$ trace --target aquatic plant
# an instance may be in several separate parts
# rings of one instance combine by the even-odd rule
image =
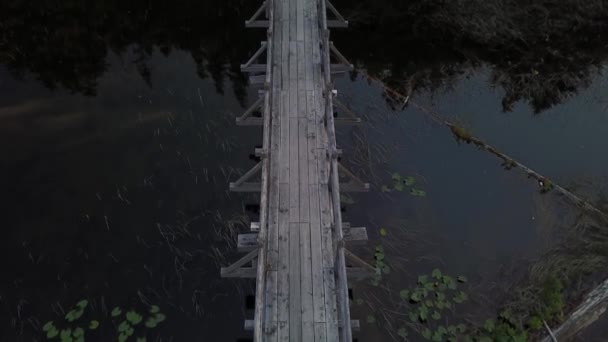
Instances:
[[[42,329],[47,339],[51,340],[57,338],[62,342],[85,342],[86,332],[95,330],[99,328],[101,324],[99,320],[95,319],[87,320],[81,320],[88,305],[88,300],[85,299],[78,302],[64,317],[65,321],[59,326],[53,321],[49,321],[45,323]],[[146,342],[146,330],[155,328],[160,323],[164,321],[166,317],[157,305],[153,305],[149,308],[147,317],[143,328],[140,324],[144,319],[144,315],[132,309],[123,314],[123,310],[119,307],[115,307],[110,313],[110,319],[115,321],[114,322],[117,327],[117,341],[122,342],[126,342],[129,338],[135,334],[136,327],[140,326],[138,334],[141,335],[135,339],[138,342]]]
[[[377,245],[375,249],[373,266],[375,270],[370,283],[374,286],[378,286],[382,278],[383,274],[389,274],[390,270],[389,266],[385,263],[385,259],[384,248],[382,245]]]
[[[426,197],[426,191],[413,187],[416,183],[416,178],[412,176],[403,177],[398,173],[393,173],[391,177],[392,179],[392,186],[384,185],[380,188],[382,192],[390,192],[395,191],[402,192],[408,189],[410,194],[417,197]]]

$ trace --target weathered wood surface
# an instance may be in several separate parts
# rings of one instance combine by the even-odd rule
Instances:
[[[267,250],[266,272],[272,272],[273,280],[265,282],[265,315],[254,320],[263,319],[263,341],[277,341],[281,340],[315,342],[338,341],[340,333],[336,296],[334,261],[334,243],[331,228],[331,207],[327,177],[328,164],[325,120],[324,79],[320,62],[321,48],[319,0],[274,0],[269,2],[273,8],[273,35],[268,53],[272,54],[272,77],[270,87],[272,93],[269,156],[268,232],[265,243]]]
[[[245,329],[254,331],[254,341],[352,342],[351,325],[358,327],[358,321],[350,321],[347,276],[356,279],[368,272],[365,262],[349,254],[350,258],[363,267],[345,267],[344,242],[366,241],[366,228],[342,228],[339,199],[339,186],[337,157],[341,151],[336,148],[332,96],[331,73],[353,69],[348,62],[328,40],[328,26],[346,26],[347,22],[326,0],[266,0],[246,24],[250,27],[267,27],[268,38],[240,69],[245,72],[266,74],[251,76],[255,83],[264,83],[264,90],[256,102],[236,120],[238,125],[263,125],[263,148],[255,151],[262,161],[229,186],[231,191],[246,192],[261,192],[260,220],[251,224],[252,233],[240,234],[238,238],[238,251],[250,253],[229,267],[222,268],[222,276],[256,278],[255,318],[246,322]],[[343,184],[346,191],[365,191],[366,185],[343,167],[340,171],[351,178],[351,182]],[[343,110],[349,117],[341,120],[347,124],[360,122],[349,110]],[[340,64],[330,63],[330,48]],[[328,7],[337,19],[327,21]],[[259,61],[265,52],[266,62]],[[263,116],[253,115],[259,109]],[[259,171],[261,180],[254,177]],[[261,19],[263,11],[267,17]]]

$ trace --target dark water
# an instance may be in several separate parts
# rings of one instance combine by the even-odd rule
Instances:
[[[253,282],[219,279],[219,267],[235,260],[236,233],[246,231],[250,220],[256,220],[256,195],[229,194],[227,183],[255,163],[249,156],[261,141],[261,129],[234,126],[234,119],[258,94],[237,68],[257,48],[262,32],[243,29],[243,22],[256,8],[250,1],[106,2],[93,6],[62,2],[38,4],[15,1],[0,4],[0,175],[4,234],[0,244],[3,274],[0,290],[0,341],[45,341],[40,326],[49,320],[62,321],[63,312],[85,297],[90,303],[84,318],[100,320],[101,328],[87,333],[87,340],[114,341],[116,329],[108,313],[116,306],[144,311],[151,305],[158,305],[168,318],[158,328],[135,331],[153,341],[234,340],[249,336],[242,329],[243,320],[253,316],[245,307],[245,296],[253,294]],[[549,19],[539,26],[510,1],[506,12],[477,2],[440,6],[438,2],[335,2],[351,20],[352,28],[335,35],[336,44],[348,58],[403,93],[411,92],[411,101],[467,127],[472,133],[530,167],[593,200],[606,190],[608,156],[605,152],[608,121],[608,78],[601,73],[606,60],[605,14],[593,2],[579,9],[579,21],[548,6],[535,8]],[[455,317],[472,320],[492,316],[508,295],[508,286],[522,277],[548,246],[547,230],[571,223],[577,212],[554,193],[540,195],[537,183],[516,170],[505,171],[495,157],[455,141],[447,128],[436,125],[416,107],[395,108],[378,83],[359,73],[337,80],[340,98],[365,119],[361,127],[339,127],[338,142],[345,151],[344,162],[374,185],[371,193],[351,195],[354,204],[345,205],[344,220],[368,227],[371,243],[356,250],[371,261],[374,246],[382,244],[392,271],[378,288],[366,282],[356,284],[353,314],[362,321],[361,341],[392,340],[398,327],[387,327],[387,323],[403,320],[392,312],[391,293],[413,284],[417,276],[434,268],[468,277],[473,299]],[[415,176],[426,197],[380,191],[394,173]],[[601,340],[608,332],[600,321],[584,340]],[[573,20],[578,23],[573,30],[565,29]],[[368,316],[376,317],[376,323],[365,323]]]

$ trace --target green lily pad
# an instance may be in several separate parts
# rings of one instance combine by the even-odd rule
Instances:
[[[136,342],[146,342],[146,337],[137,337],[136,340]]]
[[[465,324],[461,324],[463,323],[456,325],[456,330],[457,328],[458,332],[462,333],[466,331],[466,327]]]
[[[401,327],[397,332],[397,335],[403,338],[403,339],[407,338],[408,334],[407,331],[405,327]]]
[[[405,300],[406,299],[408,299],[410,294],[410,291],[406,289],[404,289],[400,291],[400,297]]]
[[[88,300],[84,299],[86,300],[82,300],[77,303],[76,306],[82,309],[86,308],[88,304]]]
[[[414,185],[416,183],[416,179],[414,177],[410,176],[409,176],[407,177],[406,177],[404,181],[406,186],[409,186],[407,187]]]
[[[122,332],[126,332],[130,327],[130,324],[126,321],[122,321],[124,322],[121,322],[118,328],[118,331],[122,333]]]
[[[423,285],[427,283],[428,281],[428,276],[426,275],[420,275],[418,278],[418,283],[421,285]]]
[[[143,319],[142,315],[141,315],[134,311],[130,311],[126,313],[126,317],[127,321],[133,325],[136,325],[140,323]]]
[[[399,173],[393,173],[392,175],[392,179],[395,181],[400,181],[401,179],[401,177]]]
[[[386,229],[385,228],[381,228],[380,231],[380,235],[384,237],[387,236],[388,233]]]
[[[434,279],[441,280],[442,276],[442,272],[438,269],[437,268],[432,271],[432,276]]]
[[[381,190],[383,192],[391,192],[391,189],[386,185],[382,185]]]
[[[433,318],[435,320],[439,320],[441,318],[441,314],[437,311],[434,311],[431,316],[431,318]]]
[[[412,302],[417,303],[421,301],[422,297],[422,296],[419,292],[415,292],[411,294],[410,299]]]
[[[154,317],[158,323],[163,322],[166,318],[166,316],[164,314],[160,313],[156,313],[154,316]]]
[[[75,338],[79,337],[84,336],[84,330],[82,328],[78,327],[73,330],[72,334]]]
[[[401,182],[396,182],[394,185],[394,189],[401,192],[405,189],[404,184]]]
[[[55,328],[54,323],[53,321],[48,321],[42,328],[43,331],[46,332],[47,332],[53,328]]]
[[[408,313],[411,322],[417,322],[419,320],[418,315],[418,313],[414,312],[409,312],[409,315]]]
[[[153,318],[148,318],[145,323],[145,326],[149,328],[155,328],[158,324],[158,322]]]
[[[489,319],[487,320],[486,320],[484,324],[484,328],[488,333],[492,333],[493,332],[495,328],[495,324],[494,320]]]
[[[418,189],[413,188],[411,189],[410,190],[410,194],[417,197],[425,197],[427,195],[426,192],[426,191]]]
[[[368,324],[376,323],[375,322],[376,320],[374,316],[372,315],[368,315],[366,320]]]
[[[70,342],[72,338],[71,333],[72,335],[72,330],[69,328],[65,328],[67,329],[62,329],[59,336],[62,341],[66,340],[70,340]]]
[[[49,340],[50,339],[57,337],[59,334],[59,330],[54,327],[51,327],[47,332],[46,336]]]
[[[98,328],[100,324],[99,321],[95,320],[92,320],[89,325],[89,329],[94,330]]]
[[[462,276],[458,276],[457,279],[458,282],[465,283],[468,281],[467,277],[460,275]]]
[[[424,328],[421,333],[421,334],[426,340],[430,339],[432,335],[432,331],[428,328]]]
[[[79,309],[75,309],[71,310],[66,314],[65,319],[69,322],[73,322],[82,316],[84,312],[83,309],[77,308]]]
[[[468,300],[468,296],[465,292],[461,291],[459,291],[453,299],[454,302],[459,304],[464,302],[464,301]]]
[[[121,332],[118,337],[118,341],[121,342],[126,342],[129,336],[128,336],[123,332]]]
[[[122,312],[120,308],[118,307],[116,307],[112,310],[111,315],[113,317],[115,317],[119,316]]]

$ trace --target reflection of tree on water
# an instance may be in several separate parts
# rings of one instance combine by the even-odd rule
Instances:
[[[426,0],[401,1],[393,0],[369,1],[360,0],[356,1],[334,0],[351,24],[349,30],[332,32],[344,54],[376,75],[382,76],[387,83],[406,92],[410,88],[436,88],[465,72],[470,66],[489,65],[492,70],[492,82],[504,88],[503,110],[509,110],[519,100],[527,101],[537,113],[551,107],[588,85],[592,77],[608,57],[608,35],[602,33],[608,32],[608,7],[603,0],[550,0],[546,1],[508,0],[460,0],[456,1]]]
[[[111,51],[123,56],[132,46],[135,57],[133,61],[146,82],[151,83],[151,71],[147,65],[147,60],[157,47],[165,56],[175,49],[189,51],[197,65],[197,73],[202,78],[210,77],[215,81],[217,90],[222,93],[224,76],[231,80],[237,97],[242,101],[245,94],[246,80],[238,70],[240,61],[248,55],[248,50],[255,49],[259,39],[253,37],[257,33],[243,28],[244,17],[254,10],[255,2],[241,0],[213,1],[180,1],[166,2],[137,0],[133,1],[76,2],[66,1],[48,1],[41,3],[22,1],[4,1],[0,3],[0,63],[6,66],[18,78],[23,78],[28,71],[49,88],[63,87],[71,91],[92,95],[96,93],[97,79],[106,71],[105,56]]]

